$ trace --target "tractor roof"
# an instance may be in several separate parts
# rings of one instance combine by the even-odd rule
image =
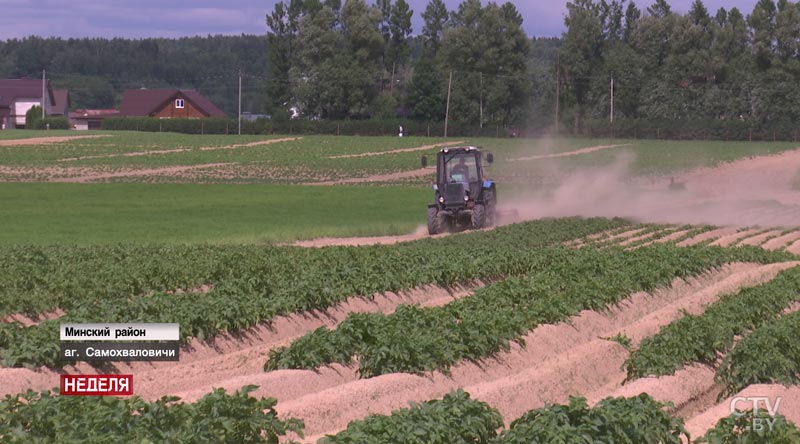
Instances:
[[[480,147],[468,146],[463,146],[461,147],[447,147],[440,150],[440,152],[445,154],[452,153],[459,153],[476,152],[480,152]]]

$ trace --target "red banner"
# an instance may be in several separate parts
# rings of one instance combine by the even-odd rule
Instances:
[[[131,396],[133,393],[133,375],[61,375],[60,380],[60,394],[66,396]]]

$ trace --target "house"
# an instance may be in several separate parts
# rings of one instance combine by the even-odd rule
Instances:
[[[0,79],[0,129],[9,129],[25,127],[25,118],[26,114],[31,107],[43,105],[48,108],[55,103],[54,93],[49,82],[38,79]]]
[[[70,126],[77,130],[98,130],[102,128],[102,120],[109,117],[115,117],[119,116],[119,111],[115,109],[79,109],[69,113]]]
[[[71,104],[71,102],[68,90],[53,90],[53,96],[54,100],[48,108],[47,113],[48,116],[68,117]]]
[[[120,116],[131,117],[180,118],[192,118],[225,117],[224,113],[207,99],[194,90],[176,89],[134,89],[124,91],[120,111]]]

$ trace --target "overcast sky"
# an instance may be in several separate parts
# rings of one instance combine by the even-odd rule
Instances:
[[[168,0],[0,0],[0,39],[19,38],[31,35],[67,37],[173,37],[215,34],[264,34],[266,30],[264,18],[278,0]],[[512,0],[523,15],[525,31],[531,36],[560,36],[564,29],[563,17],[566,10],[564,1],[526,0]],[[712,14],[720,7],[738,7],[746,15],[750,13],[757,0],[705,0],[706,6]],[[421,14],[429,0],[408,0],[414,13],[414,34],[419,33],[422,27]],[[674,11],[686,12],[693,0],[670,0]],[[444,0],[450,10],[455,9],[462,0]],[[637,4],[643,9],[652,4],[652,0],[637,0]]]

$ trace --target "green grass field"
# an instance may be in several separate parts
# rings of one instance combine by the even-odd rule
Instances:
[[[0,228],[0,244],[100,244],[133,242],[144,243],[266,243],[330,236],[390,235],[410,232],[425,221],[425,206],[430,197],[428,190],[396,187],[305,187],[257,184],[251,185],[145,184],[34,184],[0,183]]]
[[[33,131],[19,130],[0,132],[0,139],[104,134],[109,136],[49,144],[0,146],[0,183],[0,194],[5,205],[0,212],[0,243],[214,242],[233,243],[271,242],[327,236],[405,234],[424,222],[425,206],[431,198],[431,175],[344,187],[298,187],[301,183],[354,178],[420,169],[420,156],[427,155],[431,160],[438,148],[371,156],[335,158],[341,156],[419,147],[443,142],[441,138],[393,137],[305,136],[297,140],[253,146],[230,147],[287,136],[259,136],[185,135],[172,133]],[[751,156],[774,154],[796,147],[793,143],[577,139],[464,139],[465,144],[481,146],[495,154],[496,161],[487,172],[500,186],[511,185],[511,194],[519,194],[519,183],[538,184],[550,182],[541,180],[590,168],[610,166],[624,159],[627,176],[674,174],[702,166],[710,166]],[[516,161],[517,158],[561,153],[602,145],[626,144],[630,146],[553,159]],[[122,172],[123,177],[105,177],[89,184],[43,184],[52,180]],[[155,174],[151,171],[175,167],[182,170]]]

